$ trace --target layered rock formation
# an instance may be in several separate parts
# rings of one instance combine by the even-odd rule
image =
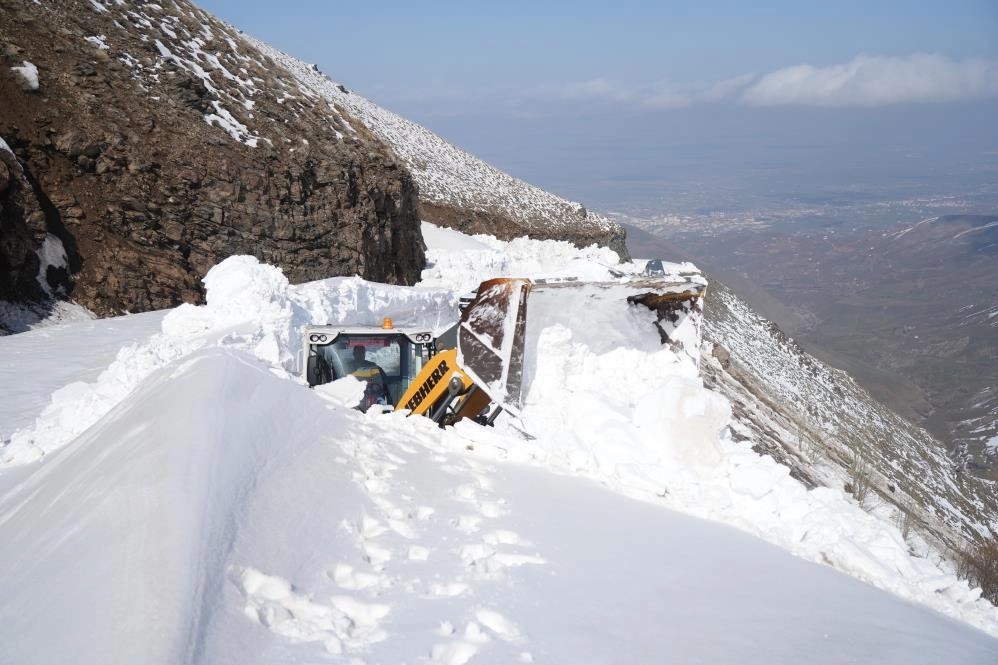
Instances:
[[[450,143],[423,127],[383,108],[331,81],[316,70],[265,44],[256,41],[256,46],[295,75],[304,90],[321,97],[359,119],[376,136],[389,143],[412,173],[420,189],[420,214],[422,219],[470,234],[487,233],[504,240],[525,236],[537,239],[567,240],[580,248],[595,244],[611,248],[625,259],[629,257],[625,244],[625,231],[618,223],[585,208],[582,204],[566,200],[507,174]]]
[[[22,299],[64,294],[102,314],[160,308],[201,299],[200,279],[211,265],[231,254],[248,253],[282,267],[294,282],[353,273],[375,280],[402,284],[416,281],[425,262],[417,215],[417,192],[412,177],[390,149],[344,111],[303,93],[288,74],[231,28],[184,1],[167,5],[93,2],[0,0],[0,134],[14,154],[0,148],[0,299]]]

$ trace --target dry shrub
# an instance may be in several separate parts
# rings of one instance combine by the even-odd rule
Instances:
[[[858,503],[863,505],[870,493],[873,486],[872,479],[873,470],[864,451],[859,451],[854,454],[849,470],[851,482],[847,490],[851,492]]]
[[[966,579],[974,586],[978,586],[982,589],[984,597],[994,604],[998,604],[998,536],[992,536],[990,539],[976,546],[972,546],[958,555],[958,572],[959,576]]]

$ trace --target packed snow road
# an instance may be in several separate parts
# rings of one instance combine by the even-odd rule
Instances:
[[[812,663],[988,663],[996,654],[996,641],[982,633],[725,527],[621,496],[593,482],[492,459],[456,432],[439,430],[423,419],[363,414],[274,375],[255,356],[213,348],[157,370],[132,397],[0,500],[0,594],[4,663],[282,663],[336,656],[370,663],[433,662],[696,662],[797,663],[804,653]]]

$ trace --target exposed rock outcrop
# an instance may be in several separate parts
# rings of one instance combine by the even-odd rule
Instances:
[[[5,142],[0,142],[0,296],[20,300],[32,300],[46,296],[37,279],[41,261],[34,248],[41,246],[45,236],[44,216],[25,176],[22,167]]]
[[[256,46],[295,75],[303,89],[323,98],[336,108],[344,110],[360,120],[370,132],[390,145],[413,174],[420,191],[420,214],[422,219],[468,233],[487,233],[505,240],[523,236],[539,239],[567,240],[581,248],[594,244],[612,248],[623,260],[629,257],[625,244],[625,231],[618,223],[585,208],[581,203],[569,201],[516,178],[477,158],[419,125],[385,109],[333,82],[316,70],[265,44],[256,41]]]
[[[0,299],[22,299],[64,293],[101,314],[160,308],[202,299],[200,279],[209,267],[230,254],[248,253],[282,267],[294,282],[350,273],[394,284],[415,282],[425,262],[417,215],[417,191],[413,179],[392,150],[346,112],[302,91],[282,68],[231,28],[186,2],[154,4],[13,0],[0,0],[0,135],[14,152],[0,161]],[[38,89],[24,85],[24,62],[37,71]]]
[[[625,260],[630,257],[625,245],[625,234],[622,227],[600,226],[593,223],[593,215],[580,206],[575,210],[566,212],[559,217],[569,223],[554,227],[542,220],[533,221],[518,219],[517,215],[497,210],[480,210],[473,207],[460,207],[443,203],[436,203],[421,197],[419,212],[421,219],[469,234],[488,234],[504,240],[525,236],[541,240],[550,239],[567,241],[580,248],[595,244],[609,247]]]

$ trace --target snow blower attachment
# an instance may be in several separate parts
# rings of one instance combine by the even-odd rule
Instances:
[[[356,327],[311,326],[305,330],[306,378],[312,386],[352,374],[367,382],[377,402],[428,417],[442,426],[467,418],[490,425],[503,410],[518,414],[529,391],[542,349],[540,345],[543,331],[560,325],[594,350],[615,348],[614,330],[630,317],[639,325],[655,325],[660,341],[698,361],[702,322],[702,299],[707,285],[699,274],[680,276],[673,274],[665,278],[645,276],[606,282],[583,282],[575,280],[532,280],[521,278],[500,278],[484,281],[464,308],[454,336],[433,337],[426,331]],[[365,395],[362,410],[375,403]]]

